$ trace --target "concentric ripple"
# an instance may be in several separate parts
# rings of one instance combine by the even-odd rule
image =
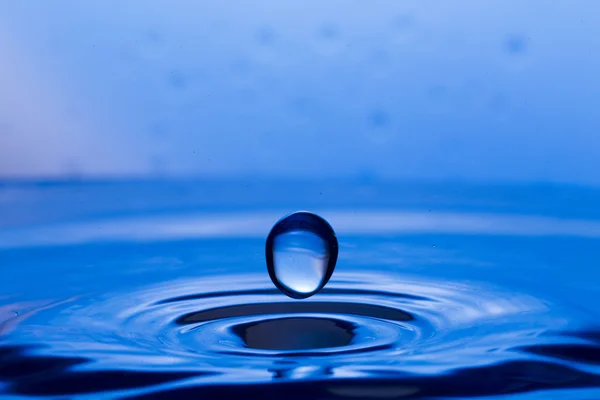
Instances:
[[[118,390],[125,396],[143,396],[153,385],[152,396],[163,393],[166,398],[195,394],[211,397],[219,387],[230,383],[271,385],[280,382],[308,396],[348,397],[352,393],[362,393],[364,398],[409,396],[426,393],[423,385],[435,384],[439,390],[450,377],[468,371],[493,370],[497,375],[494,388],[482,389],[481,395],[524,389],[502,374],[502,366],[532,363],[532,354],[541,354],[540,359],[552,357],[548,347],[559,343],[564,347],[582,340],[557,333],[570,329],[568,317],[559,313],[551,304],[534,297],[473,284],[431,281],[394,276],[341,272],[330,285],[312,298],[303,301],[289,299],[273,288],[267,277],[250,275],[208,277],[174,282],[123,295],[118,294],[75,299],[44,311],[50,314],[43,317],[51,325],[37,326],[34,317],[20,322],[18,343],[31,343],[31,349],[11,348],[7,359],[24,360],[71,360],[64,371],[28,380],[28,387],[21,385],[19,379],[8,380],[14,394],[66,395],[75,389],[65,386],[62,392],[58,383],[79,373],[106,374],[109,367],[119,365],[122,370],[160,376],[120,385],[105,387],[99,381],[74,391]],[[551,364],[541,363],[530,371],[537,383],[541,380],[553,385],[559,382],[548,377],[546,367],[567,368],[556,359]],[[452,395],[467,395],[478,384],[455,381],[448,387]],[[330,382],[333,386],[321,386],[317,394],[292,385],[310,382]],[[586,385],[597,384],[597,374],[586,377]],[[72,365],[86,365],[87,372],[73,372]],[[372,385],[387,388],[385,393],[376,392]],[[349,387],[348,382],[360,382],[361,388]],[[228,291],[232,281],[236,290]],[[7,377],[0,372],[0,382]],[[592,373],[578,370],[577,374]]]

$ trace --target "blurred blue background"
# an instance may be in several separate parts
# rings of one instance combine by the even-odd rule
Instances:
[[[418,1],[327,2],[315,1],[97,1],[56,0],[47,2],[0,2],[0,178],[116,178],[161,177],[322,179],[327,178],[394,179],[484,182],[548,182],[599,185],[597,169],[600,146],[599,79],[600,3],[593,1],[470,1],[448,2]]]
[[[518,398],[600,398],[599,257],[600,205],[600,1],[485,0],[431,1],[255,0],[251,1],[135,0],[0,1],[0,393],[30,399],[32,395],[91,399],[135,395],[153,399],[254,397],[269,398],[332,398],[328,378],[373,379],[372,398],[431,395],[469,398],[523,392]],[[247,350],[247,339],[230,341],[228,332],[249,324],[249,314],[227,314],[203,336],[177,322],[198,311],[279,301],[265,268],[265,238],[279,217],[302,208],[326,217],[338,235],[341,256],[331,282],[318,300],[414,309],[415,322],[406,322],[415,340],[401,332],[377,351],[296,359],[291,365]],[[365,337],[380,329],[377,314],[357,324],[343,313],[335,317]],[[207,375],[205,382],[178,377],[171,386],[159,382],[184,368]],[[282,396],[270,382],[282,378],[293,383]],[[394,378],[389,392],[383,391],[379,377]],[[257,321],[274,318],[268,310],[255,315]],[[231,353],[218,346],[234,342]]]

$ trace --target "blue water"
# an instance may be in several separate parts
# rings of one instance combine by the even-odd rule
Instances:
[[[600,231],[599,190],[567,186],[493,186],[362,182],[45,182],[6,182],[0,185],[0,398],[146,399],[209,398],[361,398],[435,398],[600,399],[600,358],[598,242]],[[273,224],[282,216],[297,209],[308,209],[326,218],[336,232],[339,245],[338,263],[328,285],[308,299],[294,300],[281,293],[270,280],[265,261],[265,240]]]

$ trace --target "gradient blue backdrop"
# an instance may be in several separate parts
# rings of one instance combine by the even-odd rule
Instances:
[[[0,177],[152,177],[156,176],[325,178],[330,177],[523,182],[562,182],[593,185],[600,183],[597,167],[600,150],[600,1],[387,1],[351,2],[338,0],[322,1],[105,1],[51,0],[0,2]]]

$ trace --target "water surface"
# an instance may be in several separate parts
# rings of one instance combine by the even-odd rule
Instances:
[[[528,188],[473,187],[461,194],[446,186],[394,190],[391,186],[363,188],[352,196],[311,196],[323,189],[317,185],[301,184],[285,188],[265,183],[261,195],[238,184],[212,192],[210,183],[104,183],[4,184],[0,189],[0,393],[7,398],[216,398],[244,396],[266,398],[495,398],[505,394],[517,399],[562,398],[592,399],[600,397],[600,332],[598,328],[597,247],[600,227],[592,189],[555,188],[538,197]],[[328,220],[336,230],[339,243],[338,265],[327,286],[308,299],[294,300],[282,294],[272,283],[265,267],[264,240],[275,222],[303,202]],[[180,196],[173,196],[173,186],[180,187]],[[569,202],[556,200],[570,193]],[[346,192],[358,191],[355,183]]]

